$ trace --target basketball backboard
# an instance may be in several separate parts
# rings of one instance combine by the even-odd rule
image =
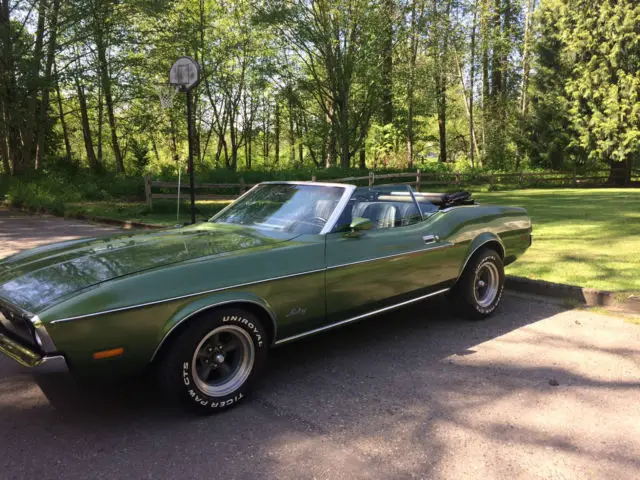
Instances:
[[[179,58],[173,65],[170,71],[169,78],[169,82],[177,87],[182,91],[186,91],[190,90],[198,84],[200,80],[200,66],[195,60],[187,56]]]

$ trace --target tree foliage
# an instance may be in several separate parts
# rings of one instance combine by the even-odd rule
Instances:
[[[154,88],[167,80],[168,70],[177,56],[190,55],[202,65],[202,81],[194,94],[197,169],[362,168],[413,167],[440,162],[456,168],[518,169],[536,167],[557,169],[623,167],[616,181],[625,182],[640,150],[640,26],[640,4],[628,0],[441,0],[0,0],[0,157],[4,173],[21,174],[40,168],[50,158],[104,172],[136,175],[184,168],[186,137],[184,94],[176,97],[173,108],[161,110]]]

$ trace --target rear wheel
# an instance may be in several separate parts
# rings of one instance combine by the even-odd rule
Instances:
[[[267,336],[264,328],[258,319],[252,313],[239,309],[216,310],[192,320],[189,327],[174,340],[160,361],[158,371],[160,383],[168,394],[182,403],[187,409],[203,414],[210,414],[229,408],[245,398],[264,367],[267,356]]]
[[[501,258],[498,253],[491,249],[485,248],[477,252],[469,262],[454,290],[456,301],[464,300],[459,304],[463,314],[472,319],[483,319],[492,314],[500,304],[504,286],[504,266]]]

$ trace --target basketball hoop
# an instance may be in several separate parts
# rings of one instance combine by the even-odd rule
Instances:
[[[191,209],[191,223],[195,224],[196,220],[195,213],[195,184],[193,158],[194,140],[195,135],[193,127],[192,108],[192,90],[200,83],[201,71],[199,63],[190,57],[185,56],[177,59],[171,68],[169,74],[169,83],[162,84],[155,86],[163,108],[170,108],[173,104],[173,100],[178,91],[186,93],[186,99],[188,142],[188,166],[190,191]],[[180,186],[179,186],[177,219],[179,219]],[[179,185],[181,180],[181,171],[179,168]]]
[[[179,86],[174,85],[170,83],[162,83],[154,86],[159,98],[162,109],[168,109],[172,107],[174,99],[180,88]]]

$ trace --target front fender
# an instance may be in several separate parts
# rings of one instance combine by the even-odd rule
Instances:
[[[272,340],[276,338],[277,330],[276,316],[270,304],[265,300],[250,292],[230,292],[216,293],[198,298],[176,310],[167,321],[161,331],[158,340],[158,346],[154,352],[151,360],[155,359],[156,355],[175,329],[182,324],[199,313],[215,307],[233,304],[249,304],[257,306],[265,312],[270,319],[273,333]]]

